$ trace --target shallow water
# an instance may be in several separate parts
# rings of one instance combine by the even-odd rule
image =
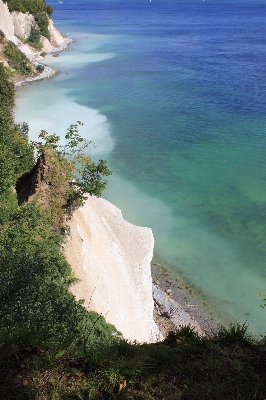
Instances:
[[[63,135],[69,125],[80,119],[84,124],[79,133],[96,142],[97,146],[92,152],[93,158],[105,157],[114,172],[104,197],[120,207],[125,218],[134,223],[152,227],[155,238],[155,253],[168,264],[173,271],[182,275],[201,292],[224,321],[238,319],[241,323],[246,320],[254,332],[265,332],[265,311],[259,307],[261,300],[256,290],[265,291],[265,256],[266,172],[265,167],[266,125],[265,26],[266,8],[263,4],[246,1],[220,4],[214,1],[204,2],[167,1],[163,3],[153,0],[151,5],[146,2],[93,1],[89,5],[76,0],[66,4],[54,3],[58,28],[77,40],[69,52],[64,52],[57,58],[50,57],[49,65],[61,71],[54,79],[32,84],[18,91],[16,119],[29,121],[32,139],[43,129]]]

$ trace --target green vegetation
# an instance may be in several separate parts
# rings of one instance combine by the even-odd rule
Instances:
[[[54,9],[52,5],[47,5],[46,10],[47,15],[48,13],[48,15],[50,19],[54,11]]]
[[[0,30],[0,43],[3,43],[5,36],[2,30]]]
[[[33,15],[35,15],[39,13],[46,13],[50,16],[51,16],[53,11],[53,7],[50,5],[46,5],[45,1],[41,0],[4,0],[8,7],[10,12],[13,11],[20,11],[24,13],[28,12],[29,13]]]
[[[10,66],[23,75],[29,75],[32,71],[29,65],[29,62],[27,58],[24,53],[19,50],[17,46],[11,41],[8,41],[5,46],[4,53],[4,55],[8,58],[8,62]]]
[[[2,64],[0,63],[0,133],[0,200],[1,204],[8,202],[11,186],[15,184],[17,176],[26,170],[32,167],[33,163],[32,152],[28,144],[27,129],[26,124],[16,125],[13,122],[12,110],[14,105],[14,91],[13,84],[8,81],[8,76]]]
[[[49,40],[50,40],[50,33],[48,29],[49,18],[47,14],[45,13],[38,13],[34,15],[35,20],[37,24],[41,35],[45,37]]]
[[[0,64],[0,289],[0,398],[11,400],[107,400],[111,399],[146,400],[261,400],[266,398],[265,364],[266,346],[257,344],[248,332],[246,324],[223,327],[211,336],[201,336],[187,326],[170,333],[163,342],[149,345],[128,344],[112,326],[107,324],[102,316],[86,310],[69,291],[69,285],[75,281],[70,268],[60,250],[67,232],[64,216],[75,207],[83,203],[87,192],[100,196],[106,185],[103,177],[111,174],[104,160],[94,163],[83,152],[91,143],[84,140],[78,133],[80,122],[70,126],[65,137],[65,145],[60,144],[59,136],[42,131],[38,141],[29,144],[27,123],[15,124],[13,119],[14,89],[2,64]],[[37,195],[34,201],[19,205],[13,188],[20,176],[34,168],[33,149],[47,165],[45,202],[40,205]],[[264,306],[266,296],[262,293]]]
[[[71,211],[74,207],[82,205],[86,197],[86,193],[100,197],[108,182],[102,178],[112,173],[108,168],[105,160],[99,160],[97,165],[89,157],[84,154],[84,150],[92,144],[81,137],[78,133],[78,126],[83,124],[78,120],[77,124],[73,124],[69,127],[65,136],[65,145],[60,145],[60,137],[55,134],[49,135],[44,129],[39,136],[40,141],[35,141],[32,144],[40,157],[43,153],[49,161],[45,162],[51,164],[50,168],[51,174],[45,179],[48,179],[53,188],[52,194],[53,198],[49,203],[49,210],[56,209],[55,213],[58,217],[59,201],[64,206],[65,204]]]
[[[201,337],[187,326],[174,333],[170,333],[164,342],[147,345],[132,345],[120,340],[106,345],[95,345],[82,352],[64,350],[56,352],[48,346],[24,346],[8,347],[9,357],[0,357],[0,392],[9,394],[9,399],[70,400],[107,400],[112,399],[149,400],[233,400],[264,399],[266,394],[265,369],[265,347],[257,346],[247,340],[244,346],[245,336],[241,338],[231,330],[223,331],[213,338]]]
[[[38,71],[40,73],[44,71],[44,66],[40,64],[36,66],[36,71]]]
[[[70,268],[60,251],[64,236],[55,229],[55,215],[57,211],[54,202],[49,213],[36,202],[19,205],[13,188],[19,175],[33,167],[33,147],[28,141],[28,124],[14,124],[12,113],[12,109],[14,105],[14,92],[13,85],[8,81],[8,77],[4,67],[0,64],[0,204],[0,348],[5,359],[12,349],[21,346],[49,346],[50,351],[58,352],[67,349],[81,355],[93,346],[103,348],[120,337],[113,326],[107,325],[103,317],[92,313],[88,313],[81,303],[77,303],[68,290],[69,285],[74,281]],[[73,132],[68,132],[68,145],[64,146],[64,157],[56,148],[56,143],[48,134],[45,143],[39,145],[38,149],[48,154],[53,163],[54,168],[68,168],[72,173],[74,165],[70,149],[75,153],[75,144],[83,141],[73,127]],[[0,398],[13,398],[4,388],[0,385]],[[61,176],[63,172],[59,169],[55,175]],[[79,160],[83,157],[78,149]],[[60,232],[65,232],[63,224]],[[66,187],[70,187],[66,181]]]
[[[33,27],[32,26],[30,34],[27,40],[27,43],[31,46],[38,50],[40,50],[42,47],[40,41],[40,30]]]
[[[41,0],[5,0],[10,12],[11,11],[20,11],[24,13],[28,12],[33,15],[36,23],[36,26],[32,28],[30,35],[27,41],[30,45],[37,49],[41,49],[40,40],[40,34],[50,40],[50,33],[48,29],[49,19],[53,13],[53,5],[46,5],[45,1]]]

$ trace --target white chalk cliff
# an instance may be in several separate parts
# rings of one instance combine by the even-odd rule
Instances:
[[[8,40],[12,41],[17,44],[17,40],[15,36],[14,30],[14,26],[12,18],[7,6],[2,0],[0,0],[0,30],[2,30]]]
[[[2,30],[8,40],[12,41],[31,59],[36,55],[36,51],[32,49],[27,45],[22,43],[21,40],[25,40],[30,36],[31,29],[35,24],[34,16],[28,13],[23,13],[18,11],[14,11],[10,13],[6,4],[1,0],[0,1],[0,30]],[[49,51],[53,51],[58,49],[67,41],[58,30],[54,27],[52,19],[49,19],[48,29],[50,33],[51,37],[50,42],[46,37],[41,36],[41,43],[44,50]]]
[[[77,300],[85,299],[84,305],[87,309],[95,311],[103,315],[107,321],[115,326],[127,340],[141,342],[155,342],[162,338],[153,318],[154,305],[152,295],[152,283],[150,263],[152,258],[154,241],[151,229],[136,226],[124,220],[119,209],[104,199],[89,196],[84,206],[75,211],[70,222],[70,234],[64,249],[66,257],[79,281],[71,287],[71,291],[75,296]]]
[[[134,226],[123,219],[120,210],[105,200],[89,196],[84,206],[75,211],[70,222],[70,234],[64,249],[66,257],[79,281],[70,288],[77,300],[84,299],[84,306],[88,309],[103,315],[107,321],[115,326],[127,340],[141,342],[154,342],[163,339],[153,318],[154,305],[152,294],[152,283],[150,263],[152,258],[154,241],[151,229]],[[5,3],[0,0],[0,28],[4,33],[7,39],[12,41],[32,60],[37,54],[35,50],[20,41],[27,39],[35,22],[33,16],[27,13],[15,12],[10,13]],[[45,38],[41,38],[41,42],[45,50],[52,51],[63,46],[67,41],[53,25],[53,21],[49,20],[49,28],[51,36],[50,42]]]
[[[24,40],[28,38],[31,32],[31,27],[33,26],[34,22],[34,16],[28,13],[24,13],[17,11],[13,11],[11,14],[11,18],[13,22],[14,30],[14,34],[19,38]]]

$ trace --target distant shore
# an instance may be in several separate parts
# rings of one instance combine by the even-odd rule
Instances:
[[[45,66],[45,62],[49,57],[51,55],[56,56],[54,55],[58,53],[58,57],[59,56],[61,51],[65,51],[67,50],[69,45],[74,42],[74,40],[69,38],[65,38],[64,42],[60,45],[60,47],[45,51],[46,55],[45,56],[41,56],[42,51],[36,53],[30,61],[36,65],[41,65],[45,68],[44,69],[41,73],[22,79],[18,79],[18,80],[14,82],[15,89],[16,89],[28,83],[35,81],[42,80],[53,77],[57,72],[57,71],[46,65]]]

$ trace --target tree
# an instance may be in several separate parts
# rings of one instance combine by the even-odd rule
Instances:
[[[84,193],[88,193],[97,197],[100,197],[102,193],[105,189],[107,184],[107,180],[103,180],[103,176],[108,176],[112,174],[112,173],[108,168],[107,164],[105,160],[100,159],[97,165],[94,162],[86,163],[83,169],[81,174],[81,178],[78,182],[80,191]]]
[[[47,4],[46,10],[47,13],[48,15],[50,19],[54,11],[54,7],[53,6],[49,4],[48,6]]]
[[[64,170],[66,167],[66,160],[71,178],[69,181],[69,190],[67,194],[67,202],[68,206],[81,206],[86,199],[86,193],[100,197],[108,182],[102,178],[110,175],[113,173],[108,168],[106,160],[101,159],[98,163],[94,163],[89,156],[85,156],[84,150],[94,143],[87,141],[78,134],[78,125],[83,125],[79,120],[77,124],[73,124],[67,129],[67,133],[65,136],[66,142],[64,145],[60,144],[60,136],[53,134],[49,135],[46,131],[42,130],[39,136],[40,141],[36,141],[32,143],[33,147],[37,150],[37,155],[40,156],[43,152],[44,154],[50,151],[55,153],[57,157],[57,161],[64,163]]]

